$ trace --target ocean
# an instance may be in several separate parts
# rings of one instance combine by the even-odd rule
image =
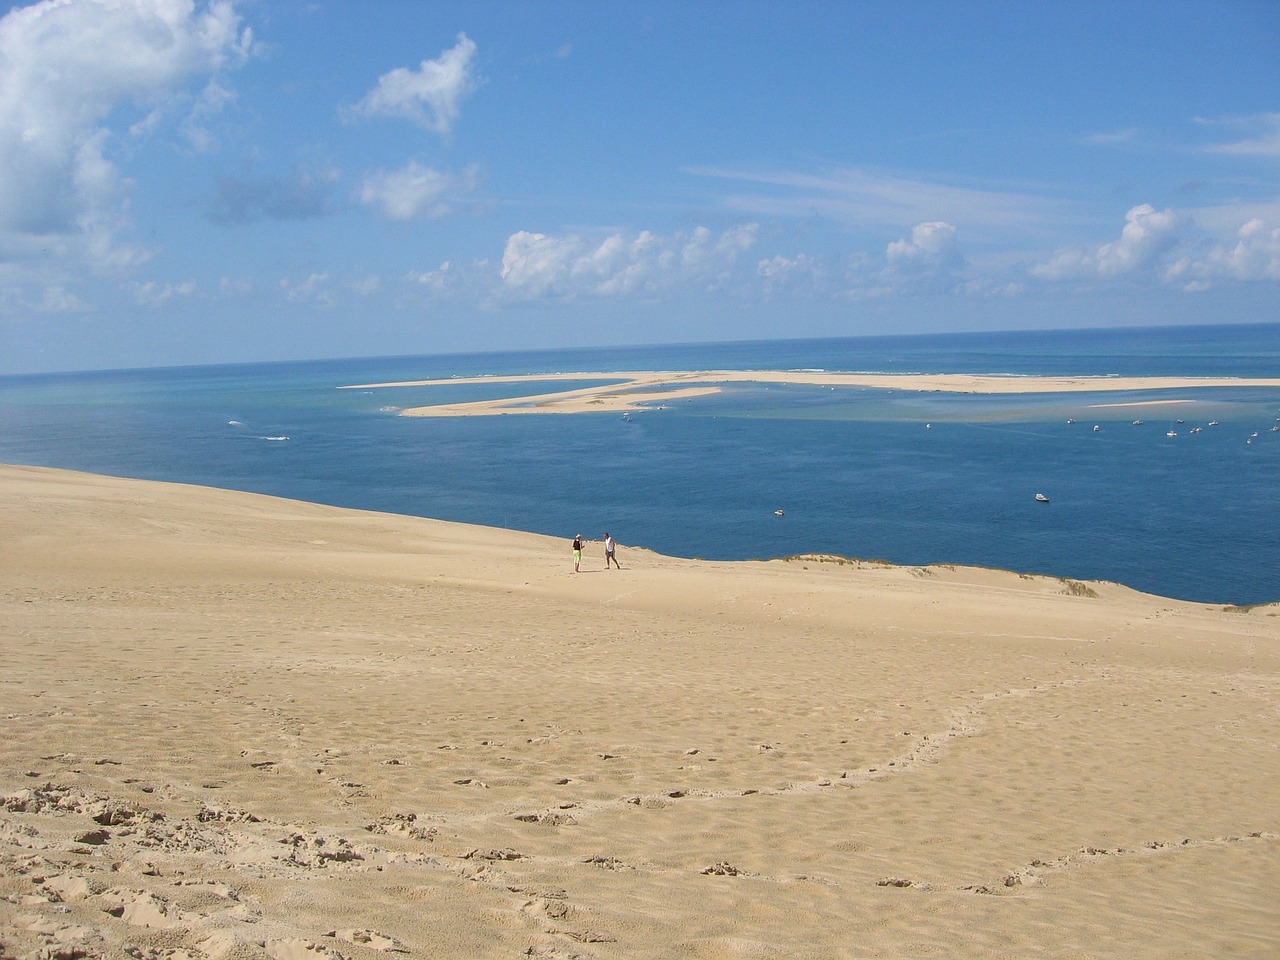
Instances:
[[[1114,581],[1150,593],[1187,600],[1242,605],[1280,600],[1280,515],[1274,498],[1280,469],[1280,389],[1249,388],[992,396],[785,385],[726,385],[722,393],[636,414],[447,418],[399,418],[403,406],[543,393],[547,383],[457,385],[369,390],[337,389],[352,384],[488,375],[661,370],[744,369],[1092,376],[1280,377],[1280,324],[824,339],[372,358],[0,377],[0,461],[243,490],[342,506],[550,533],[568,543],[577,532],[598,540],[607,529],[618,540],[624,569],[628,545],[685,557],[735,561],[820,553],[909,564],[975,565],[1082,580]],[[1096,408],[1096,403],[1194,398],[1176,408]]]

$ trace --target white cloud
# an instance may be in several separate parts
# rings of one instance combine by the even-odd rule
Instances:
[[[235,279],[225,276],[220,279],[219,286],[219,294],[224,298],[229,298],[243,296],[247,295],[252,292],[253,287],[250,282],[242,279]]]
[[[386,116],[407,119],[435,133],[447,134],[459,118],[462,101],[473,92],[477,84],[472,67],[478,46],[463,34],[459,34],[458,43],[434,60],[423,60],[417,72],[401,67],[382,75],[377,84],[353,109],[354,113],[367,116]]]
[[[1132,128],[1106,133],[1101,132],[1093,134],[1086,138],[1085,142],[1094,145],[1106,146],[1131,143],[1136,137],[1137,131]]]
[[[427,287],[432,293],[444,293],[454,272],[453,264],[449,261],[444,261],[437,269],[428,271],[412,271],[405,276],[406,280]]]
[[[216,148],[218,141],[216,134],[208,128],[208,120],[222,113],[226,106],[236,100],[236,93],[214,79],[209,82],[196,100],[188,115],[181,125],[182,132],[194,149],[201,152],[208,152]]]
[[[935,221],[920,224],[913,228],[911,240],[901,239],[889,243],[886,253],[887,259],[891,265],[902,267],[931,266],[954,262],[958,255],[956,249],[956,227],[950,223]]]
[[[362,203],[379,209],[385,217],[396,220],[407,220],[419,218],[440,218],[451,212],[449,194],[473,190],[477,177],[473,168],[459,175],[428,168],[412,160],[407,165],[399,170],[387,172],[380,170],[367,176],[360,187],[359,198]]]
[[[928,221],[913,227],[910,238],[900,238],[887,244],[882,258],[855,252],[845,263],[843,295],[857,300],[894,295],[907,296],[971,290],[961,277],[966,264],[958,243],[956,226],[944,221]]]
[[[1118,241],[1102,245],[1097,252],[1096,259],[1098,272],[1105,276],[1114,276],[1128,273],[1148,265],[1173,244],[1180,221],[1178,217],[1172,210],[1157,211],[1147,203],[1130,209],[1126,215],[1126,223]]]
[[[576,235],[557,237],[522,231],[511,235],[504,250],[501,273],[504,289],[509,295],[520,299],[602,297],[626,294],[653,294],[682,283],[712,288],[724,283],[739,257],[755,243],[758,226],[751,224],[731,228],[717,235],[705,227],[697,227],[691,234],[663,237],[645,230],[631,237],[617,232],[592,243]]]
[[[816,215],[854,227],[882,226],[898,229],[904,225],[940,219],[965,226],[966,234],[982,228],[1004,237],[1011,233],[1041,233],[1047,225],[1061,223],[1066,209],[1063,203],[1019,191],[949,184],[921,179],[892,176],[860,168],[837,169],[823,173],[793,172],[759,173],[717,168],[694,168],[690,173],[757,186],[757,191],[729,196],[724,202],[732,209],[752,215],[809,219]]]
[[[555,238],[539,233],[521,231],[509,236],[502,259],[501,277],[507,287],[531,298],[541,297],[550,293],[560,279],[570,272],[570,266],[580,255],[584,243],[577,237]]]
[[[290,302],[301,303],[316,303],[326,306],[331,306],[336,302],[332,292],[327,288],[330,276],[327,272],[311,273],[304,281],[295,284],[286,278],[280,280],[280,286],[286,297]]]
[[[957,244],[957,228],[952,224],[941,221],[932,221],[915,225],[910,239],[904,238],[888,243],[885,255],[886,265],[878,278],[881,285],[900,293],[946,292],[957,286],[959,270],[965,265]]]
[[[1177,241],[1182,219],[1173,210],[1157,211],[1148,203],[1129,209],[1120,239],[1092,248],[1063,249],[1047,262],[1032,267],[1031,273],[1041,279],[1055,281],[1120,277],[1155,266],[1161,257],[1172,249]]]
[[[769,298],[784,292],[796,292],[811,293],[824,282],[825,272],[815,259],[803,253],[791,257],[779,255],[758,261],[756,271],[762,282],[764,297]]]
[[[1166,276],[1171,282],[1180,284],[1188,291],[1205,290],[1218,280],[1253,281],[1280,281],[1280,228],[1269,227],[1262,219],[1253,219],[1239,229],[1235,244],[1216,244],[1203,256],[1182,258],[1168,268]]]
[[[158,307],[166,303],[175,297],[192,297],[196,290],[196,285],[189,281],[175,285],[171,284],[160,284],[154,281],[140,282],[135,281],[124,285],[138,305],[150,307]]]
[[[52,285],[45,289],[42,300],[37,309],[43,313],[83,313],[90,312],[92,308],[77,296],[59,285]]]
[[[357,294],[363,296],[370,296],[379,292],[382,287],[382,282],[380,277],[376,275],[370,275],[365,277],[355,279],[348,281],[346,285],[348,289]]]
[[[46,236],[84,235],[90,240],[80,251],[90,257],[105,251],[112,262],[110,235],[121,228],[120,209],[129,184],[107,157],[113,132],[107,124],[114,111],[126,104],[145,104],[150,112],[134,129],[142,133],[155,123],[154,104],[196,76],[213,73],[229,62],[243,59],[253,39],[228,1],[218,0],[199,10],[188,0],[46,0],[10,11],[0,21],[0,232]],[[123,262],[134,262],[138,255],[130,253]]]
[[[1209,152],[1221,154],[1243,156],[1280,157],[1280,112],[1269,112],[1250,116],[1230,118],[1219,120],[1199,120],[1202,124],[1212,126],[1225,126],[1242,132],[1245,136],[1227,143],[1213,144],[1205,148]]]

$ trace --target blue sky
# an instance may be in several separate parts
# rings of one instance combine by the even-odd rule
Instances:
[[[1280,4],[1273,2],[802,2],[346,2],[130,0],[49,0],[0,10],[0,373],[566,346],[981,330],[1280,321]]]

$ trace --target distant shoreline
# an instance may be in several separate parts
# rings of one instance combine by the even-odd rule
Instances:
[[[484,416],[507,414],[573,414],[597,412],[636,412],[652,409],[652,405],[716,394],[725,383],[775,383],[930,392],[1006,395],[1040,393],[1131,392],[1152,390],[1236,387],[1280,387],[1280,378],[1196,378],[1088,376],[1072,377],[1011,376],[956,374],[868,374],[815,371],[757,371],[717,370],[573,373],[435,379],[350,385],[339,389],[375,389],[474,384],[490,384],[555,381],[610,380],[614,383],[518,397],[409,407],[400,411],[400,416],[425,417]],[[1191,402],[1183,398],[1154,401],[1133,401],[1146,404]]]

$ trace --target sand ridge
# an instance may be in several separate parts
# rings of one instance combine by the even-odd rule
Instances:
[[[0,467],[0,877],[0,956],[189,958],[558,957],[1268,957],[1280,950],[1280,617],[1280,607],[1226,608],[1146,596],[1116,585],[948,566],[910,568],[818,555],[769,562],[715,563],[669,558],[620,544],[621,571],[605,571],[600,543],[589,544],[582,574],[573,574],[567,540],[222,491],[24,467]]]
[[[1011,376],[960,374],[876,374],[815,371],[713,371],[583,373],[435,379],[344,386],[340,389],[368,390],[431,386],[597,380],[609,381],[604,385],[573,388],[522,397],[408,407],[399,411],[401,416],[430,417],[641,411],[672,402],[716,394],[725,383],[785,383],[848,388],[853,387],[910,391],[997,394],[1110,392],[1235,387],[1280,387],[1280,379],[1251,378],[1085,377]],[[1167,404],[1177,400],[1153,401]]]

